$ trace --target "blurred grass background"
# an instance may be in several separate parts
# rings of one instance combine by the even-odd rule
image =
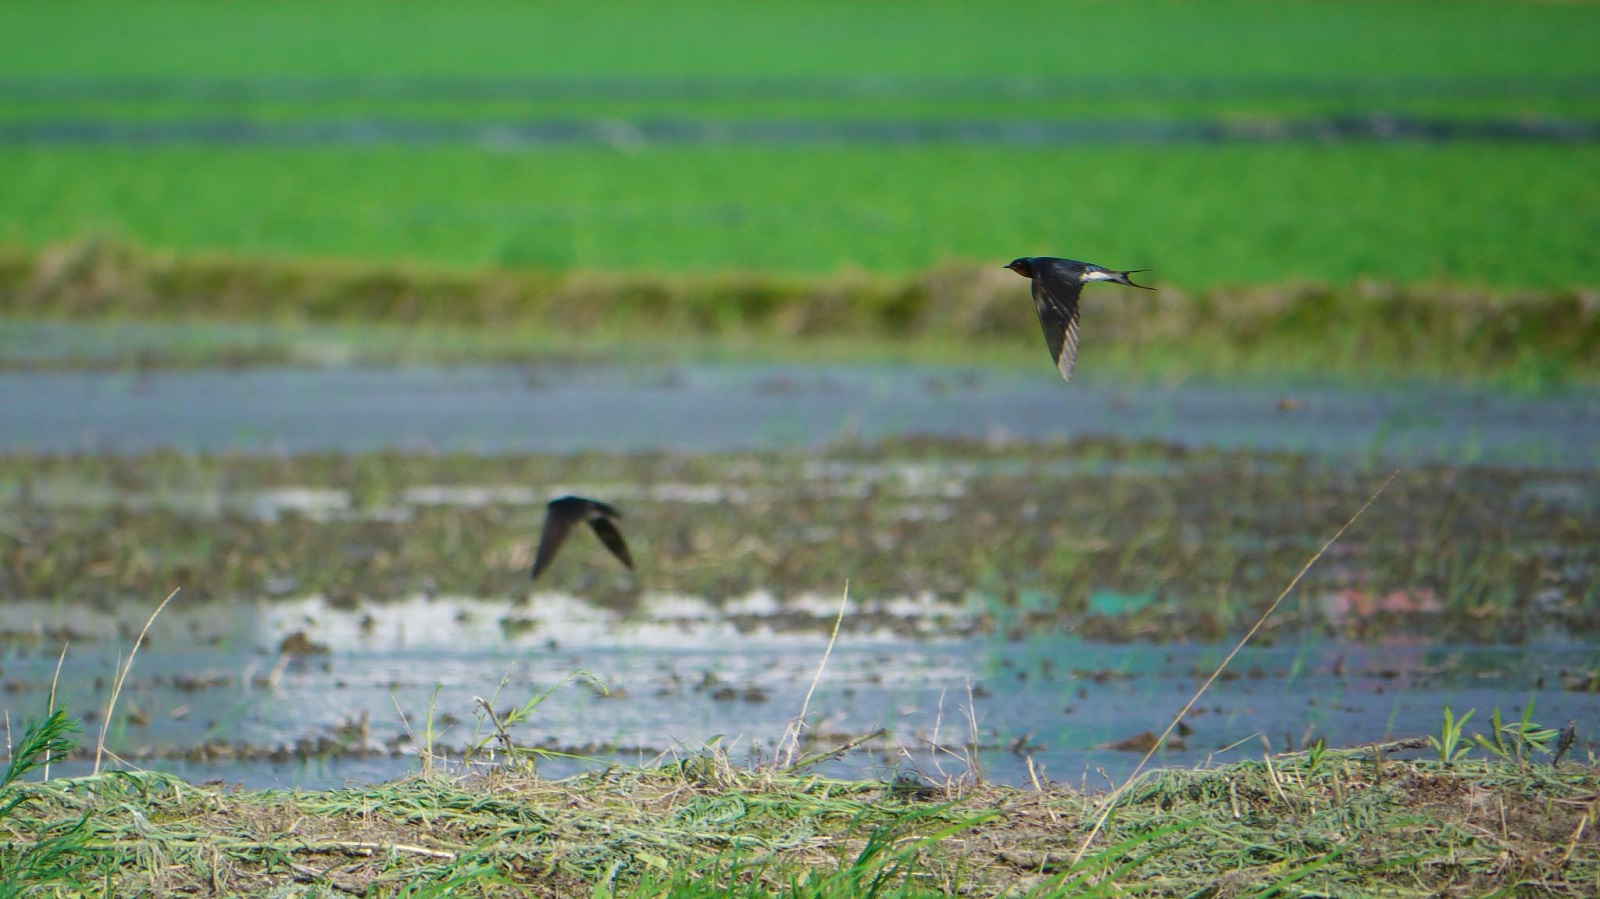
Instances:
[[[48,3],[23,0],[0,6],[0,247],[10,247],[0,307],[50,314],[48,246],[90,240],[171,255],[233,258],[239,268],[332,262],[464,273],[506,268],[566,276],[582,272],[846,281],[995,266],[1021,254],[1069,255],[1119,267],[1151,267],[1160,286],[1200,294],[1264,285],[1392,283],[1402,288],[1553,295],[1559,307],[1589,309],[1600,267],[1600,155],[1588,140],[1290,140],[1153,143],[1123,140],[1036,144],[995,140],[649,143],[629,129],[640,123],[1163,123],[1202,121],[1270,131],[1286,122],[1327,119],[1593,123],[1600,121],[1600,4],[1521,2],[1103,2],[988,4],[965,2],[613,2]],[[545,144],[496,140],[203,140],[161,131],[168,126],[442,123],[581,123],[615,131],[616,141]],[[43,139],[37,135],[104,125],[150,129],[94,139]],[[695,294],[679,282],[659,295]],[[882,289],[858,299],[875,309]]]
[[[210,4],[193,0],[87,1],[64,5],[43,0],[14,0],[4,6],[4,58],[11,77],[103,79],[344,77],[380,81],[411,77],[554,77],[707,76],[732,79],[875,76],[1063,76],[1191,84],[1193,79],[1443,79],[1453,83],[1488,77],[1534,81],[1594,77],[1592,38],[1600,13],[1593,4],[1472,0],[1441,4],[1428,0],[1214,0],[1203,5],[1179,0],[1022,1],[999,6],[958,0],[852,2],[783,0],[751,5],[718,0],[562,2],[402,0],[296,0]]]
[[[624,155],[603,149],[559,148],[512,154],[457,147],[30,148],[0,151],[0,162],[11,174],[0,187],[6,241],[36,247],[89,233],[159,248],[297,257],[423,262],[444,266],[711,272],[722,270],[825,274],[851,267],[902,274],[956,259],[1000,265],[1019,255],[1068,255],[1115,267],[1155,269],[1157,282],[1197,288],[1303,279],[1343,282],[1356,278],[1543,288],[1600,283],[1600,154],[1592,146],[1296,146],[991,148],[987,147],[668,147]]]

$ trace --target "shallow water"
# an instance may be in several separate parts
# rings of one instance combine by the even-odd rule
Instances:
[[[451,754],[491,736],[473,701],[484,696],[500,713],[556,688],[514,733],[520,742],[580,753],[587,761],[549,760],[541,768],[550,777],[609,760],[640,762],[695,754],[714,737],[738,760],[774,755],[818,670],[838,597],[816,597],[802,609],[817,622],[813,633],[779,633],[683,597],[657,596],[630,618],[558,594],[539,594],[528,604],[437,597],[338,611],[317,600],[171,608],[156,622],[122,695],[107,746],[132,765],[256,786],[324,787],[392,777],[419,769],[413,734],[423,734],[432,709],[437,746]],[[824,769],[845,776],[886,777],[914,771],[927,780],[966,772],[974,711],[982,774],[1004,782],[1027,783],[1026,756],[1050,779],[1103,785],[1128,773],[1140,755],[1099,746],[1165,727],[1229,647],[1210,644],[1112,646],[1055,633],[1023,640],[903,638],[875,631],[840,636],[810,701],[811,731],[831,742],[888,727],[891,736]],[[1312,639],[1246,649],[1189,716],[1186,748],[1160,754],[1158,764],[1222,762],[1323,737],[1336,746],[1436,732],[1443,705],[1478,711],[1467,733],[1486,729],[1492,705],[1514,720],[1530,700],[1542,724],[1579,720],[1588,750],[1600,712],[1600,693],[1571,689],[1592,672],[1595,646],[1557,640],[1514,647],[1430,645],[1411,637],[1372,645]],[[104,706],[119,647],[124,650],[140,623],[74,607],[6,608],[4,620],[129,636],[74,643],[61,667],[58,695],[75,710]],[[58,658],[57,644],[12,642],[1,659],[13,719],[43,707]],[[327,652],[280,657],[280,640],[297,632]],[[243,746],[253,758],[199,760],[201,744]],[[730,611],[761,611],[773,599],[752,595]],[[582,679],[557,686],[576,671],[590,674],[605,690]],[[84,770],[82,759],[59,767],[64,774]],[[917,618],[933,610],[905,607],[899,612]],[[101,723],[89,721],[90,747]],[[1026,751],[1006,749],[1023,737]]]
[[[1541,398],[1437,385],[1394,385],[1368,389],[1300,388],[1198,384],[1125,386],[1093,380],[1063,384],[1048,370],[1014,373],[921,366],[814,366],[683,364],[664,366],[519,366],[424,368],[276,368],[150,372],[0,371],[0,451],[133,453],[160,448],[255,452],[364,451],[385,448],[482,453],[669,450],[698,451],[815,446],[909,434],[1031,441],[1105,435],[1197,446],[1299,452],[1361,461],[1474,463],[1581,469],[1600,466],[1600,396],[1588,390]]]
[[[1592,606],[1594,472],[1600,469],[1600,398],[1588,391],[1536,397],[1427,384],[1361,388],[1110,384],[1090,374],[1067,386],[1051,372],[891,366],[686,365],[569,365],[0,372],[0,451],[124,456],[156,449],[277,454],[388,449],[496,454],[807,450],[915,435],[970,438],[998,445],[1098,436],[1250,451],[1308,453],[1318,465],[1287,477],[1330,480],[1324,493],[1271,489],[1288,471],[1265,457],[1198,461],[1177,453],[967,459],[946,443],[931,463],[906,443],[884,456],[817,453],[735,469],[730,457],[675,457],[608,468],[569,457],[516,456],[512,470],[392,474],[377,486],[243,477],[244,467],[157,473],[139,463],[59,468],[10,459],[0,526],[12,581],[63,586],[0,602],[0,678],[12,726],[43,709],[63,641],[59,696],[74,713],[104,707],[116,667],[149,611],[149,603],[80,605],[69,598],[130,591],[131,577],[207,576],[158,619],[121,699],[106,745],[129,764],[253,785],[322,787],[413,772],[431,706],[438,747],[453,756],[489,737],[473,697],[488,697],[500,713],[556,688],[515,733],[519,743],[575,752],[592,761],[545,760],[550,776],[608,759],[635,762],[695,753],[714,738],[736,758],[773,756],[815,676],[839,600],[766,577],[807,546],[817,558],[797,574],[813,583],[855,577],[859,596],[811,701],[809,721],[822,746],[886,727],[892,735],[825,768],[836,775],[882,777],[911,770],[928,779],[965,772],[974,731],[985,776],[1024,783],[1029,753],[1048,778],[1101,785],[1128,772],[1139,756],[1101,746],[1165,726],[1228,647],[1211,643],[1113,645],[1083,640],[1071,628],[1097,616],[1135,621],[1179,578],[1138,551],[1237,559],[1238,573],[1215,576],[1242,597],[1254,597],[1274,546],[1303,556],[1322,536],[1304,522],[1334,506],[1342,522],[1378,463],[1476,465],[1464,476],[1412,481],[1405,515],[1377,510],[1323,567],[1350,582],[1310,580],[1285,609],[1301,622],[1295,635],[1246,650],[1190,716],[1186,747],[1157,756],[1163,765],[1223,761],[1324,736],[1335,746],[1436,731],[1443,706],[1479,711],[1468,731],[1485,730],[1492,705],[1514,718],[1531,699],[1543,724],[1576,719],[1587,742],[1600,718],[1592,646],[1550,629]],[[586,472],[629,509],[630,539],[648,569],[638,608],[624,615],[552,589],[521,598],[538,508],[552,488]],[[1019,542],[1012,559],[1106,561],[1107,580],[1161,579],[1151,590],[1093,582],[1086,609],[1034,629],[1031,602],[1061,601],[1060,573],[1011,569],[968,549],[1003,532]],[[443,581],[447,563],[465,566],[492,586],[415,593],[410,572],[345,584],[337,603],[306,585],[317,571],[350,573],[381,552]],[[1444,644],[1442,615],[1480,608],[1552,611],[1508,646]],[[895,573],[947,575],[945,568],[902,550],[887,534],[980,566],[951,588],[908,589]],[[602,594],[616,569],[573,561],[540,584]],[[71,547],[101,543],[82,570],[51,571]],[[1421,627],[1362,629],[1366,619],[1420,615]],[[1018,592],[1004,622],[981,591]],[[774,504],[799,506],[816,521],[775,522]],[[214,573],[222,542],[251,549]],[[1038,515],[1053,536],[1023,555]],[[713,588],[671,592],[704,568]],[[1363,643],[1311,632],[1391,634]],[[331,570],[324,541],[337,539],[343,559]],[[755,549],[723,534],[732,525]],[[54,770],[85,771],[82,758]]]

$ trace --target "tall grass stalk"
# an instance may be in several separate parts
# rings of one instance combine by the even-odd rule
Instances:
[[[1204,694],[1221,675],[1235,657],[1255,635],[1318,560],[1322,557],[1384,492],[1400,473],[1397,468],[1368,499],[1308,560],[1196,691],[1153,743],[1123,783],[1104,800],[1102,809],[1089,833],[1085,837],[1074,859],[1074,863],[1081,860],[1102,829],[1118,802],[1161,746]]]
[[[849,583],[846,579],[841,595],[840,606],[822,657],[817,670],[806,692],[799,714],[791,723],[785,736],[785,741],[788,747],[783,767],[789,768],[793,766],[794,758],[802,732],[806,726],[805,721],[811,699],[822,677],[838,635],[847,608]]]
[[[125,662],[119,669],[105,712],[97,742],[93,774],[98,775],[100,771],[107,733],[112,724],[115,707],[138,650],[155,619],[167,605],[179,593],[179,588],[174,588],[150,615],[135,641]]]
[[[53,673],[47,705],[47,714],[57,712],[56,697],[60,674],[69,645],[71,641],[64,641]],[[44,780],[49,780],[50,760],[47,756],[43,765],[42,776]]]

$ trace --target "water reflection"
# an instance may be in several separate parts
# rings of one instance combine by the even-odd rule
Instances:
[[[488,737],[473,697],[507,710],[582,672],[551,695],[516,733],[522,742],[591,755],[590,760],[546,763],[551,776],[610,760],[641,762],[695,752],[718,735],[736,758],[774,754],[816,673],[839,597],[813,596],[792,603],[754,594],[720,609],[688,596],[654,596],[630,616],[599,609],[568,596],[543,592],[525,603],[441,597],[340,610],[319,599],[169,608],[137,658],[107,744],[133,765],[255,785],[319,787],[395,776],[417,768],[415,739],[432,722],[437,747],[453,754]],[[1051,779],[1100,783],[1126,774],[1138,756],[1103,747],[1146,731],[1159,732],[1228,649],[1214,644],[1112,646],[1058,634],[1025,639],[900,637],[888,629],[845,630],[811,701],[811,733],[830,741],[887,728],[892,736],[831,765],[832,774],[877,777],[901,770],[958,775],[974,735],[986,777],[1023,784],[1028,754]],[[1518,714],[1532,700],[1540,722],[1595,721],[1600,694],[1582,689],[1595,657],[1594,646],[1556,641],[1517,647],[1448,646],[1410,637],[1366,645],[1315,639],[1247,649],[1189,717],[1182,747],[1158,757],[1171,765],[1222,761],[1324,737],[1337,746],[1433,731],[1443,706]],[[75,634],[62,666],[58,695],[74,711],[103,708],[117,661],[141,622],[65,605],[6,607],[0,620],[9,631],[32,626],[36,639],[9,639],[2,664],[13,720],[43,709],[65,631]],[[890,611],[916,620],[973,613],[928,599],[900,598]],[[811,626],[775,627],[779,615],[811,621]],[[846,617],[871,611],[869,602],[852,603]]]
[[[795,366],[686,364],[670,366],[521,366],[430,368],[274,368],[131,373],[0,371],[0,450],[137,452],[165,447],[194,451],[363,451],[392,448],[489,453],[670,450],[698,451],[815,446],[913,433],[997,440],[1067,439],[1091,435],[1163,440],[1183,445],[1294,451],[1395,461],[1486,462],[1592,469],[1600,462],[1600,397],[1584,392],[1552,397],[1530,397],[1435,385],[1387,386],[1381,389],[1298,388],[1289,407],[1276,387],[1195,384],[1127,386],[1095,383],[1092,377],[1067,387],[1041,372],[956,371],[930,366]]]

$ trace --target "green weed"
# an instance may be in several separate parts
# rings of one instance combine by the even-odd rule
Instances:
[[[1445,706],[1443,725],[1439,736],[1428,735],[1428,744],[1437,754],[1441,762],[1448,765],[1463,759],[1471,749],[1471,742],[1463,737],[1463,731],[1466,723],[1473,715],[1476,710],[1469,710],[1458,719],[1454,716],[1450,707]]]
[[[1491,717],[1491,729],[1489,735],[1475,734],[1473,740],[1482,748],[1501,761],[1515,764],[1525,769],[1529,752],[1536,752],[1549,755],[1554,753],[1557,742],[1561,735],[1559,730],[1538,725],[1532,721],[1534,704],[1531,699],[1525,707],[1520,720],[1504,725],[1498,706],[1494,707]]]
[[[45,716],[29,723],[11,750],[10,758],[0,783],[0,845],[0,897],[20,897],[44,893],[51,888],[76,885],[87,867],[84,854],[91,836],[88,813],[78,815],[41,813],[40,802],[17,785],[28,773],[47,768],[51,761],[67,756],[75,746],[71,735],[79,730],[78,722],[56,707]]]

